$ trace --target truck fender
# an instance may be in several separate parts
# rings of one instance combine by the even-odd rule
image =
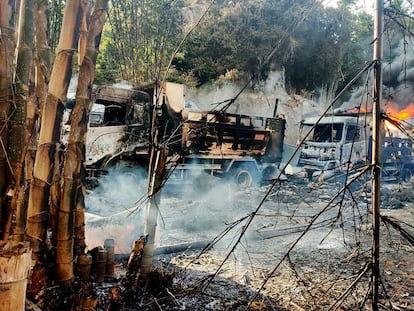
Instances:
[[[120,156],[125,152],[122,151],[112,155],[108,155],[105,159],[102,164],[102,169],[105,169],[111,166],[118,161]]]

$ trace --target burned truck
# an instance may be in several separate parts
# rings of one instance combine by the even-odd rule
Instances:
[[[311,132],[301,148],[298,165],[304,169],[309,180],[343,179],[344,175],[371,162],[372,146],[372,131],[370,127],[373,114],[367,113],[337,112],[323,117],[317,122],[319,118],[315,117],[306,119],[301,122],[301,135]],[[383,113],[382,117],[381,138],[381,180],[387,182],[409,182],[414,174],[414,158],[413,139],[409,137],[398,137],[397,131],[391,132],[385,124],[392,122],[396,130],[400,125],[398,121]]]
[[[97,176],[114,165],[139,166],[147,166],[149,162],[150,147],[153,140],[153,126],[157,126],[159,136],[157,140],[167,146],[169,150],[168,169],[173,180],[184,180],[194,175],[205,174],[232,179],[242,188],[264,180],[270,180],[278,176],[278,167],[282,158],[285,126],[285,117],[277,114],[271,118],[228,113],[224,111],[202,111],[185,98],[185,86],[174,83],[166,83],[159,89],[152,88],[126,89],[109,86],[98,87],[94,93],[94,102],[91,112],[87,136],[86,155],[87,172],[90,177]]]
[[[359,114],[351,113],[335,113],[324,116],[318,123],[318,117],[314,117],[306,119],[301,122],[300,135],[305,136],[309,131],[311,132],[301,148],[298,165],[305,170],[309,180],[320,179],[341,178],[341,173],[351,169],[355,169],[367,162],[369,150],[367,137],[371,134],[366,133],[367,128],[364,121],[359,118]]]

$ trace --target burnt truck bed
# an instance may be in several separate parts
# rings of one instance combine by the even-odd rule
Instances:
[[[188,112],[188,117],[183,124],[182,135],[182,148],[186,150],[190,154],[211,155],[211,156],[226,157],[248,156],[260,158],[265,157],[264,161],[279,162],[282,157],[284,136],[285,120],[282,116],[274,118],[257,117],[237,114],[224,113],[211,111],[207,112],[197,112]]]
[[[250,181],[262,176],[266,166],[278,168],[282,158],[285,126],[285,117],[280,115],[271,118],[228,113],[221,111],[201,111],[185,105],[182,88],[173,88],[177,92],[168,93],[168,87],[155,104],[153,94],[148,91],[119,89],[114,87],[105,86],[97,89],[87,136],[86,163],[90,175],[96,176],[114,166],[121,167],[147,166],[154,133],[152,126],[156,125],[158,136],[155,140],[168,147],[170,159],[174,164],[169,167],[174,167],[184,175],[188,172],[197,170],[219,175],[245,176]],[[266,173],[273,170],[267,168]]]
[[[267,180],[275,178],[277,174],[277,169],[282,157],[284,138],[285,120],[283,116],[278,116],[274,118],[259,117],[237,114],[225,113],[218,111],[190,111],[182,126],[181,155],[171,166],[175,171],[174,177],[181,179],[203,172],[212,175],[234,179],[239,186],[248,186],[264,179]]]

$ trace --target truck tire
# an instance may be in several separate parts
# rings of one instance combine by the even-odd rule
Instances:
[[[253,185],[255,180],[254,176],[252,174],[248,168],[246,168],[242,167],[244,168],[239,168],[236,172],[234,177],[235,179],[236,185],[240,188],[247,188]]]

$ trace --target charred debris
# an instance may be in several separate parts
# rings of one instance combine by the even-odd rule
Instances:
[[[352,255],[348,266],[331,253],[346,271],[359,270],[352,284],[348,283],[340,295],[319,279],[319,287],[337,298],[323,300],[312,290],[305,294],[309,276],[302,270],[309,264],[302,260],[295,261],[296,249],[306,235],[318,228],[339,228],[345,236],[352,229],[361,233],[354,235],[356,245],[368,242],[359,235],[368,227],[369,217],[365,207],[370,203],[369,165],[372,152],[370,148],[372,137],[367,129],[369,113],[338,111],[302,121],[300,138],[304,140],[296,149],[283,157],[285,121],[283,116],[275,113],[273,118],[254,117],[217,111],[199,111],[193,104],[185,102],[184,89],[182,85],[166,84],[160,104],[151,109],[154,93],[142,90],[129,90],[104,87],[96,90],[95,105],[92,109],[87,148],[88,176],[95,186],[112,165],[127,172],[129,168],[136,166],[152,167],[153,176],[149,178],[149,195],[138,204],[147,204],[146,226],[156,226],[157,213],[149,217],[160,205],[160,191],[169,181],[175,184],[198,181],[192,186],[206,187],[203,176],[218,176],[214,183],[230,180],[244,198],[255,190],[264,195],[256,210],[248,212],[238,220],[228,224],[222,233],[208,240],[169,245],[156,248],[154,239],[148,243],[148,234],[134,242],[131,254],[115,254],[106,248],[115,241],[106,239],[104,248],[99,247],[76,259],[76,289],[72,294],[82,307],[90,303],[90,308],[117,310],[228,310],[282,310],[287,306],[305,309],[319,307],[330,309],[342,304],[351,310],[357,305],[348,301],[351,294],[359,297],[358,304],[368,304],[369,296],[363,294],[370,267],[369,259],[364,266],[358,265],[354,260],[367,259],[360,253]],[[391,186],[383,188],[382,204],[384,209],[397,209],[413,202],[411,178],[412,174],[412,131],[405,122],[384,113],[383,134],[383,180]],[[262,219],[260,225],[255,224],[257,246],[264,241],[291,235],[294,239],[269,274],[258,277],[243,273],[241,284],[221,277],[229,259],[236,251],[256,218],[264,217],[260,213],[273,213],[275,208],[265,207],[267,201],[287,206],[277,210],[295,222],[284,222],[281,229],[274,223]],[[292,295],[288,303],[283,297],[275,298],[275,291],[265,289],[270,284],[285,294],[282,284],[273,284],[279,275],[282,279],[291,273],[300,284],[296,289],[301,292],[302,298]],[[381,219],[388,228],[400,232],[404,239],[413,245],[412,225],[384,212]],[[234,233],[237,241],[222,260],[207,252],[220,246],[224,238],[240,226],[241,233]],[[204,263],[210,257],[217,263],[206,265],[210,274],[186,268],[182,270],[179,266],[193,267]],[[49,292],[52,305],[60,309],[68,303],[57,299],[57,288]],[[385,122],[405,133],[405,138],[397,137]],[[302,210],[304,205],[317,205],[315,214]],[[408,295],[406,300],[398,301],[398,307],[408,306],[411,299]],[[154,139],[169,148],[154,148]],[[313,303],[297,302],[307,296],[312,297]],[[359,219],[349,216],[349,208],[360,215]],[[328,232],[319,242],[336,235]],[[289,273],[281,266],[287,261],[290,267]],[[144,248],[149,245],[151,248],[145,259]],[[167,254],[182,252],[183,256],[175,257]],[[337,216],[328,211],[338,208]],[[186,216],[195,221],[190,211]],[[299,207],[289,211],[293,203]],[[147,259],[147,270],[142,264]],[[222,288],[231,288],[231,294]],[[310,131],[305,131],[306,126],[312,127]],[[329,282],[336,282],[333,275]],[[252,256],[257,250],[251,249]],[[397,280],[390,278],[391,284]]]

